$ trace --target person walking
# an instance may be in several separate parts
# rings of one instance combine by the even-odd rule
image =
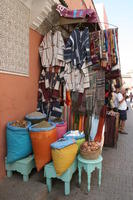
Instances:
[[[123,94],[122,94],[123,92],[121,91],[123,91],[120,86],[116,86],[117,99],[118,103],[118,111],[120,115],[120,123],[119,132],[122,134],[128,134],[125,130],[125,123],[127,119],[127,103]]]

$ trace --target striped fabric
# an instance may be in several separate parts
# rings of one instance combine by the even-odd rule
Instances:
[[[89,34],[89,30],[87,26],[84,30],[85,31],[81,31],[78,29],[73,30],[73,31],[68,40],[66,44],[66,47],[64,51],[64,58],[66,62],[70,62],[71,61],[73,66],[75,66],[77,68],[81,69],[84,62],[87,60],[87,64],[91,65],[92,64],[90,54],[90,47]]]
[[[41,62],[43,67],[58,66],[64,66],[65,62],[64,61],[64,50],[65,46],[63,38],[60,31],[55,32],[53,36],[52,30],[45,35],[41,44],[40,43],[39,51],[41,59]]]
[[[74,92],[78,91],[80,93],[84,93],[84,90],[90,87],[90,81],[88,67],[85,62],[82,67],[82,70],[77,69],[73,68],[72,68],[70,64],[66,64],[64,72],[64,78],[66,85],[66,89],[69,91],[74,91]]]
[[[103,70],[99,70],[98,72],[97,70],[96,77],[96,101],[95,110],[95,114],[98,116],[100,113],[100,111],[104,104],[105,100],[105,71]]]
[[[56,10],[59,12],[60,16],[61,16],[69,18],[86,18],[87,16],[88,21],[92,23],[96,22],[98,21],[96,13],[93,9],[80,9],[78,10],[74,9],[76,10],[71,10],[67,8],[62,5],[58,4]]]

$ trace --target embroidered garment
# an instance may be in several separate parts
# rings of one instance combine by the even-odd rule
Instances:
[[[55,67],[53,68],[49,67],[49,68],[42,69],[40,76],[39,84],[38,95],[38,110],[42,112],[42,113],[46,112],[48,117],[51,110],[51,115],[55,115],[56,112],[58,118],[60,116],[62,112],[60,111],[62,110],[59,104],[59,100],[63,99],[63,95],[61,90],[62,84],[59,76],[60,72],[60,68],[59,67]]]
[[[91,59],[93,64],[99,64],[100,67],[100,60],[101,56],[100,58],[101,49],[101,45],[100,41],[101,41],[100,35],[100,31],[98,31],[90,33],[90,45]]]
[[[119,63],[119,54],[118,39],[118,29],[107,29],[109,30],[104,30],[104,33],[103,38],[105,39],[104,43],[105,47],[103,51],[103,59],[102,64],[104,68],[105,66],[108,70],[111,69],[111,68]]]
[[[92,64],[90,54],[90,46],[89,35],[89,31],[87,27],[83,30],[85,31],[81,31],[78,29],[73,30],[73,31],[68,40],[66,44],[66,47],[64,51],[64,58],[66,62],[72,62],[72,65],[76,68],[82,69],[81,68],[85,61],[87,61],[87,64],[90,65]]]
[[[64,48],[65,46],[63,38],[60,31],[55,32],[53,36],[52,30],[45,35],[41,44],[39,48],[40,58],[41,56],[41,62],[43,67],[58,66],[64,66]]]
[[[64,72],[64,81],[65,79],[66,87],[67,91],[74,91],[72,92],[78,91],[80,93],[84,93],[84,89],[86,89],[90,87],[90,83],[88,67],[87,67],[86,63],[84,63],[81,70],[73,68],[72,68],[70,64],[66,64]]]

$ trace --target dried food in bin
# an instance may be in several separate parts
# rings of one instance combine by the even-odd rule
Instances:
[[[34,128],[46,128],[51,127],[51,124],[48,122],[44,120],[44,121],[41,122],[35,125]]]
[[[16,121],[11,123],[10,125],[16,127],[26,128],[28,124],[29,123],[25,120],[16,120]]]
[[[40,112],[34,111],[36,112],[33,112],[27,115],[29,117],[43,117],[45,115]]]
[[[86,152],[89,151],[90,152],[91,151],[95,151],[99,149],[100,147],[100,146],[97,142],[91,141],[93,142],[86,142],[88,141],[84,142],[83,145],[82,143],[80,147],[82,151]]]
[[[89,160],[87,159],[92,160],[98,159],[98,158],[101,153],[102,152],[101,147],[98,143],[93,141],[94,142],[87,142],[87,141],[83,143],[80,147],[80,154],[83,158]]]

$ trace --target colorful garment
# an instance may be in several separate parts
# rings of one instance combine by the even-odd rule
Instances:
[[[57,117],[58,117],[62,114],[61,110],[62,110],[59,104],[59,100],[63,99],[62,95],[63,95],[60,89],[62,85],[61,82],[59,75],[61,69],[59,68],[49,68],[51,67],[43,69],[42,70],[40,76],[38,92],[38,110],[42,112],[47,114],[48,117],[50,113],[52,117],[53,116],[57,113]]]
[[[66,44],[66,47],[64,51],[64,58],[66,62],[72,62],[72,65],[76,68],[82,69],[81,68],[85,61],[87,61],[87,64],[90,65],[92,64],[90,54],[90,48],[89,33],[89,29],[86,27],[83,32],[78,29],[73,30],[73,31],[68,40]]]
[[[97,31],[95,32],[90,33],[90,45],[91,59],[93,64],[99,64],[100,67],[100,52],[101,48],[100,43],[100,31]]]
[[[48,68],[51,66],[64,66],[65,62],[64,61],[64,50],[65,46],[63,38],[60,31],[55,32],[53,36],[52,30],[45,35],[41,44],[39,48],[39,51],[41,59],[42,66]]]
[[[88,67],[86,64],[87,63],[84,63],[81,70],[73,68],[72,68],[70,64],[66,64],[64,71],[64,78],[66,86],[67,91],[71,91],[75,92],[78,91],[80,93],[84,93],[84,90],[90,87],[90,83]]]

